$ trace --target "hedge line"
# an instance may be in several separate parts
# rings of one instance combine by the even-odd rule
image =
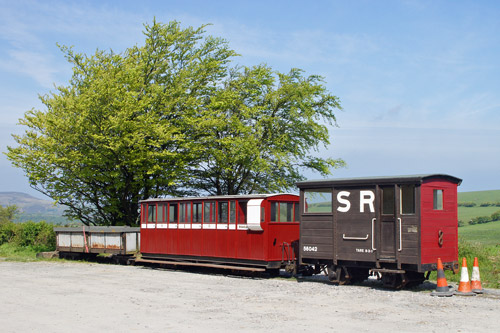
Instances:
[[[22,247],[28,247],[40,252],[43,251],[54,251],[56,244],[56,236],[53,230],[53,225],[45,222],[34,222],[30,221],[22,223],[16,223],[12,222],[18,209],[14,206],[4,207],[0,206],[0,244],[9,243]]]

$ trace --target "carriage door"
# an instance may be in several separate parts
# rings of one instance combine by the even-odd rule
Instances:
[[[380,230],[378,247],[379,253],[379,259],[384,260],[384,259],[392,261],[396,259],[396,221],[398,216],[396,216],[396,207],[398,207],[398,198],[396,195],[396,186],[381,186],[380,189],[381,206],[380,213]]]

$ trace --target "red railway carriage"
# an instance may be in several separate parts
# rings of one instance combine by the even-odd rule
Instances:
[[[278,269],[295,259],[292,243],[297,243],[299,236],[299,196],[291,194],[258,194],[256,195],[219,196],[182,198],[150,199],[141,201],[141,248],[142,260],[159,261],[164,260],[174,264],[183,263],[209,266],[215,264],[230,268],[249,269],[253,270]]]
[[[429,272],[436,269],[437,257],[442,258],[445,268],[457,270],[458,264],[457,186],[461,183],[461,179],[441,174],[426,175],[341,179],[300,182],[301,217],[300,246],[299,257],[302,264],[324,265],[328,267],[330,279],[341,283],[365,279],[370,271],[380,273],[385,284],[397,287],[410,283],[417,284],[424,280],[424,272]]]

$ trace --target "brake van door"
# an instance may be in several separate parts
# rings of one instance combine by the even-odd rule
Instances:
[[[377,248],[379,252],[379,259],[384,260],[396,260],[396,229],[397,211],[398,199],[396,193],[396,186],[380,186],[380,207],[379,240]]]

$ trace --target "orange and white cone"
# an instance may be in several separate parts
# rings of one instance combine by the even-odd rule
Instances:
[[[479,294],[483,293],[482,285],[481,285],[479,268],[478,263],[478,258],[476,257],[475,256],[474,261],[472,274],[471,281],[471,288],[473,293]]]
[[[458,289],[456,293],[457,295],[468,296],[472,296],[477,295],[471,291],[471,285],[469,279],[468,271],[467,266],[466,259],[467,258],[463,257],[462,262],[461,274],[460,281]]]
[[[445,276],[442,262],[440,258],[438,258],[437,261],[437,287],[435,291],[431,293],[431,296],[448,297],[453,296],[454,292],[454,290],[449,287]]]

